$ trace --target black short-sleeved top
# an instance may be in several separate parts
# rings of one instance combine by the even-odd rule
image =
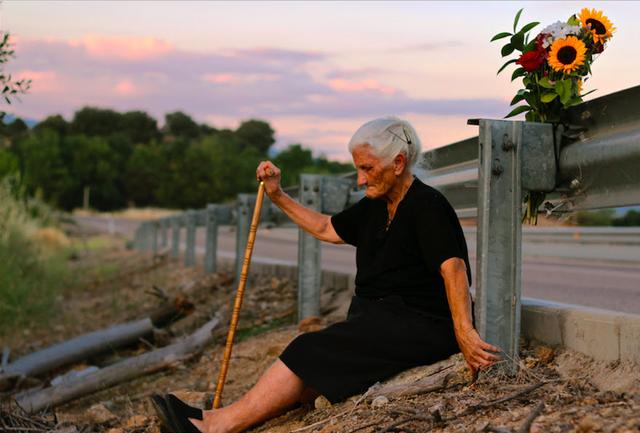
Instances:
[[[460,257],[466,262],[468,280],[471,285],[471,275],[467,247],[463,232],[454,209],[440,192],[415,178],[398,207],[389,228],[385,230],[388,217],[386,201],[366,198],[332,217],[331,222],[336,232],[343,241],[356,247],[356,295],[369,298],[380,298],[392,295],[400,295],[406,304],[432,316],[452,319],[446,296],[444,281],[439,272],[440,264],[452,257]]]

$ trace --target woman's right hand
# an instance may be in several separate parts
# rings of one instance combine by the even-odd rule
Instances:
[[[256,170],[256,176],[258,181],[263,181],[266,193],[270,197],[281,192],[281,187],[280,183],[281,179],[281,170],[270,161],[261,161]]]

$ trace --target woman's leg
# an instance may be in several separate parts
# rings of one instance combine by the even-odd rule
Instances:
[[[202,431],[208,433],[234,433],[242,431],[255,424],[277,416],[301,400],[301,397],[309,397],[309,392],[300,378],[291,371],[281,360],[277,359],[275,363],[265,372],[254,386],[242,397],[230,406],[203,412],[203,421],[191,420]]]

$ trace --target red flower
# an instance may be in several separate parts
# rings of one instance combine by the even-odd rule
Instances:
[[[515,63],[520,65],[528,72],[532,72],[538,69],[544,62],[547,54],[545,50],[536,49],[523,54],[520,57]]]
[[[536,50],[544,50],[543,44],[544,40],[547,36],[550,36],[546,33],[541,33],[537,35],[535,39],[536,45]]]

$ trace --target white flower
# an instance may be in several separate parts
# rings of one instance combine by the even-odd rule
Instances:
[[[551,45],[554,41],[558,39],[565,38],[570,35],[578,35],[580,31],[580,26],[570,25],[565,22],[558,21],[544,28],[541,32],[549,35],[543,41],[543,46],[545,49]]]

